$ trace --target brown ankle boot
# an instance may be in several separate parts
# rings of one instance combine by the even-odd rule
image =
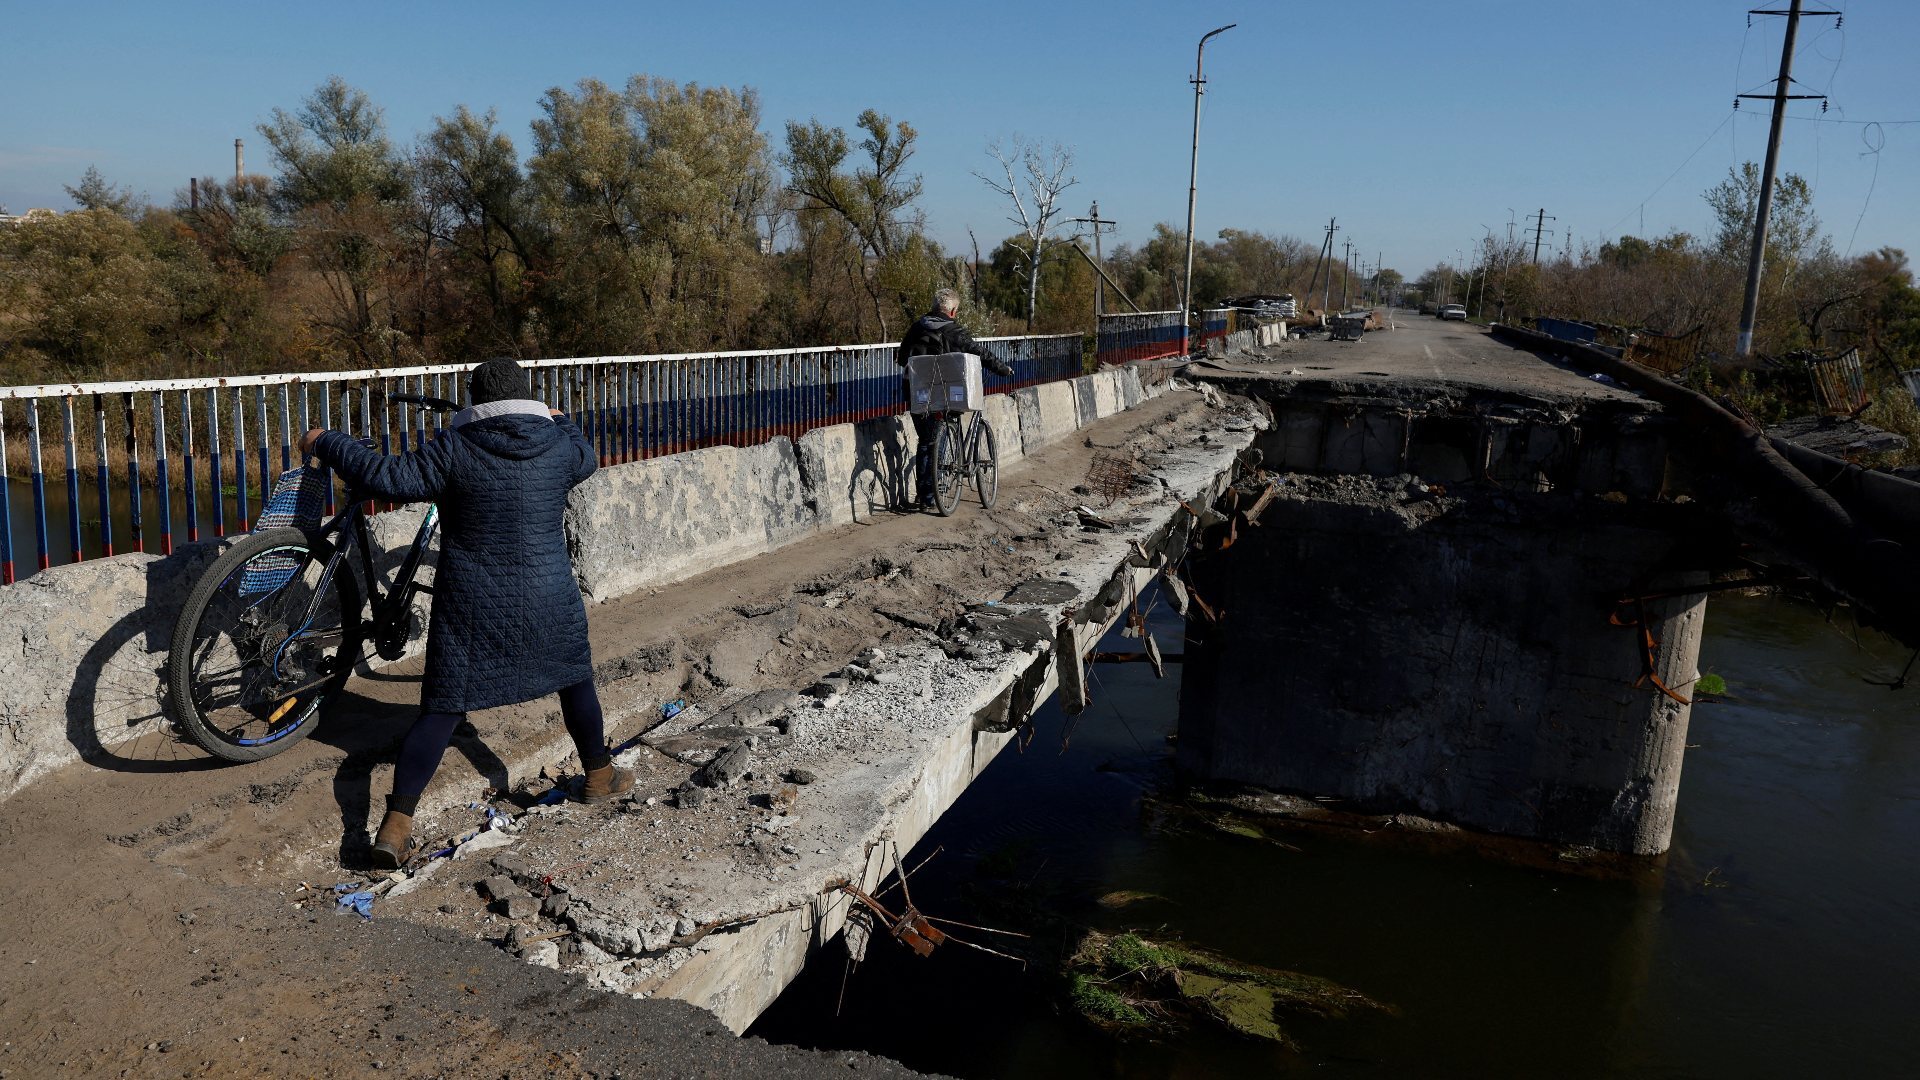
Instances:
[[[633,775],[630,770],[616,768],[610,763],[586,769],[581,799],[584,803],[593,804],[606,802],[631,793],[634,783]]]
[[[412,815],[389,809],[386,814],[376,834],[372,850],[372,862],[376,868],[392,870],[402,866],[411,848],[411,837]]]

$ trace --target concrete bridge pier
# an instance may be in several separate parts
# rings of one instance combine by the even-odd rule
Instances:
[[[1457,496],[1412,478],[1288,473],[1255,528],[1242,525],[1232,546],[1195,557],[1192,584],[1218,618],[1190,618],[1177,760],[1196,776],[1339,800],[1333,808],[1370,813],[1412,813],[1483,831],[1620,853],[1659,854],[1669,847],[1706,602],[1702,592],[1621,605],[1623,598],[1680,592],[1705,583],[1706,575],[1670,569],[1691,564],[1671,515],[1686,508],[1465,487]]]

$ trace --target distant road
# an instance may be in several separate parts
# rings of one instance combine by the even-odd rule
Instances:
[[[1257,357],[1205,362],[1206,368],[1238,375],[1318,383],[1335,382],[1362,389],[1369,384],[1392,384],[1395,389],[1448,387],[1475,388],[1562,399],[1632,398],[1630,393],[1589,380],[1568,369],[1494,339],[1484,327],[1464,322],[1446,322],[1405,309],[1380,309],[1395,328],[1369,332],[1358,342],[1331,341],[1322,333],[1255,352]]]

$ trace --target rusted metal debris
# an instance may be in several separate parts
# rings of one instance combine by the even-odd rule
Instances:
[[[847,880],[831,886],[854,899],[860,906],[849,912],[847,927],[842,934],[854,934],[846,939],[851,962],[857,963],[864,958],[868,941],[876,928],[884,928],[889,935],[922,957],[930,956],[935,949],[948,941],[1018,962],[1024,967],[1024,960],[951,935],[933,924],[940,923],[991,933],[1024,938],[1028,935],[926,916],[915,905],[907,882],[910,875],[925,865],[925,860],[911,872],[902,867],[897,845],[889,841],[893,857],[896,881],[880,891],[882,895],[897,886],[902,892],[903,908],[896,914],[878,899]]]
[[[1132,455],[1097,449],[1093,455],[1084,482],[1091,493],[1101,497],[1110,505],[1131,492],[1137,478],[1136,464]]]

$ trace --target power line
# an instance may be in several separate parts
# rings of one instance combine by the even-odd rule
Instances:
[[[1638,210],[1643,212],[1646,203],[1656,196],[1716,137],[1720,130],[1728,125],[1736,113],[1730,110],[1700,144],[1647,196],[1640,201],[1634,210],[1630,210],[1605,231],[1610,234]]]
[[[1871,155],[1874,160],[1873,174],[1862,207],[1850,236],[1848,245],[1843,258],[1849,256],[1854,247],[1858,232],[1871,201],[1877,182],[1877,176],[1881,158],[1880,154],[1885,144],[1884,133],[1881,133],[1877,144],[1869,137],[1871,129],[1862,129],[1862,140],[1869,148],[1865,153]]]

